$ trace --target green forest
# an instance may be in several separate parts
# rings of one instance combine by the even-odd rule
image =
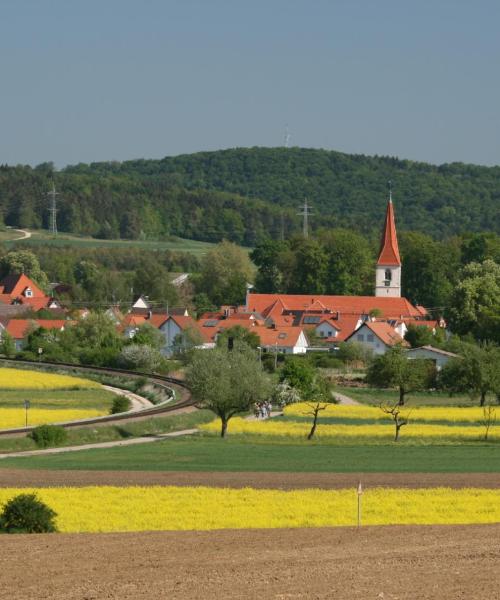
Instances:
[[[372,241],[379,239],[387,198],[388,180],[392,181],[398,229],[424,232],[438,240],[470,232],[500,232],[500,167],[486,167],[456,163],[437,166],[389,157],[350,155],[332,151],[297,148],[241,148],[170,157],[159,160],[142,160],[80,164],[55,172],[51,162],[33,167],[0,165],[0,216],[6,225],[30,228],[48,227],[48,192],[53,179],[59,191],[58,226],[60,230],[107,239],[164,239],[171,235],[213,242],[226,239],[245,246],[255,246],[267,238],[276,239],[287,238],[299,232],[301,225],[298,209],[306,196],[312,206],[311,228],[350,228]]]

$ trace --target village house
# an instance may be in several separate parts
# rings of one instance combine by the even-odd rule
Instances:
[[[0,302],[5,304],[14,305],[22,305],[33,311],[37,311],[43,309],[59,309],[61,304],[55,299],[47,295],[28,277],[24,274],[10,274],[0,282]]]
[[[428,345],[410,349],[406,352],[409,359],[424,359],[432,361],[436,367],[436,370],[441,370],[452,358],[458,358],[457,354],[445,351],[441,349]]]

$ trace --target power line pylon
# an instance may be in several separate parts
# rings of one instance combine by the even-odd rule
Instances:
[[[49,228],[51,234],[55,237],[57,237],[57,207],[56,198],[60,193],[56,192],[54,183],[53,182],[52,190],[47,193],[47,195],[50,199],[50,206],[48,210],[50,215]]]
[[[311,207],[308,205],[307,198],[306,199],[305,197],[303,206],[301,209],[297,214],[303,217],[303,236],[307,239],[309,235],[308,226],[308,218],[311,214],[311,210],[310,212]]]

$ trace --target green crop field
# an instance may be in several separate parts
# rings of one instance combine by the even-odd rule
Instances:
[[[11,408],[22,407],[24,400],[30,400],[31,408],[56,409],[68,408],[79,409],[92,409],[109,411],[116,394],[105,389],[95,389],[65,390],[0,390],[0,408]]]
[[[179,471],[339,472],[500,472],[500,446],[487,444],[413,447],[392,445],[376,446],[336,446],[317,442],[309,443],[275,442],[271,443],[251,442],[234,438],[223,440],[213,437],[187,437],[171,439],[153,443],[104,449],[89,450],[52,455],[5,459],[0,462],[1,468],[103,470]]]
[[[174,237],[164,241],[142,240],[107,240],[97,239],[66,233],[59,233],[56,238],[52,237],[47,231],[41,230],[31,231],[32,237],[14,241],[12,239],[22,234],[13,230],[7,230],[0,233],[0,242],[20,244],[28,246],[41,245],[49,245],[59,247],[67,246],[90,247],[111,247],[131,248],[136,247],[151,250],[166,250],[192,253],[198,255],[203,255],[214,245],[210,243]]]

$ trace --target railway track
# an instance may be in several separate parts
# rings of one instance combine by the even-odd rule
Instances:
[[[173,403],[163,404],[131,413],[121,413],[93,418],[83,421],[69,422],[61,425],[65,428],[72,428],[104,423],[109,424],[155,416],[164,415],[183,408],[194,406],[194,402],[186,385],[181,379],[155,374],[145,373],[112,368],[80,365],[69,363],[56,363],[6,359],[0,357],[0,363],[7,363],[11,365],[27,365],[39,369],[43,367],[52,367],[80,372],[91,372],[112,375],[124,375],[130,378],[145,378],[151,383],[173,389],[179,396],[179,400]],[[34,427],[27,427],[5,430],[0,430],[0,437],[5,436],[28,433]]]

